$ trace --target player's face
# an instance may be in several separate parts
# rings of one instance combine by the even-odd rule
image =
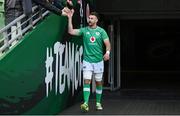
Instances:
[[[94,15],[89,15],[89,23],[88,21],[89,26],[91,26],[96,25],[96,24],[98,20],[96,16]]]

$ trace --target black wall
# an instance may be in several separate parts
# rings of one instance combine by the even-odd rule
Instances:
[[[180,89],[180,46],[180,23],[179,19],[169,20],[161,19],[157,20],[121,20],[121,55],[122,87],[125,88],[137,88],[146,89],[144,88],[153,89]]]
[[[121,45],[121,69],[122,73],[121,78],[121,84],[122,88],[138,88],[145,89],[143,88],[154,89],[176,89],[180,90],[180,38],[180,0],[110,0],[96,0],[96,11],[100,13],[102,17],[103,27],[107,27],[107,26],[115,21],[120,20],[120,25]]]

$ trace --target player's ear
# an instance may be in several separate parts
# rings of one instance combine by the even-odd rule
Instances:
[[[96,17],[96,22],[97,24],[98,20]]]

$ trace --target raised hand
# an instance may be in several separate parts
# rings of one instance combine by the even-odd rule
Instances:
[[[67,14],[68,18],[72,18],[72,17],[74,13],[74,9],[71,9],[71,10],[67,12]]]
[[[68,7],[64,7],[62,10],[62,16],[68,16],[68,15],[71,11]]]

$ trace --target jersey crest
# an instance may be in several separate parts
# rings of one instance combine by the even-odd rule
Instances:
[[[101,34],[98,32],[96,32],[96,35],[99,36]]]

